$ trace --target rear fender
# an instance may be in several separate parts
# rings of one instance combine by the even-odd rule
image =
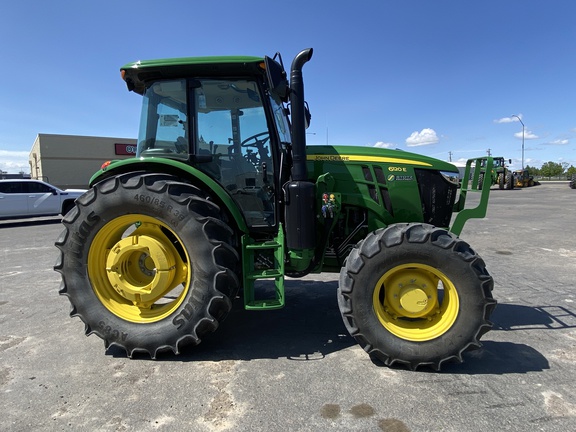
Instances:
[[[225,209],[234,220],[239,230],[244,233],[248,233],[248,228],[242,214],[237,205],[221,185],[200,170],[178,161],[167,159],[158,159],[150,158],[148,159],[127,159],[114,161],[94,174],[90,180],[89,185],[90,187],[108,178],[113,177],[130,172],[141,171],[153,173],[163,173],[173,175],[198,187],[204,191],[208,191],[216,203]]]

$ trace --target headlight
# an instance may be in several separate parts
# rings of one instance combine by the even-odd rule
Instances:
[[[442,171],[440,172],[443,178],[450,183],[457,185],[459,184],[460,180],[460,176],[459,172],[454,172]]]

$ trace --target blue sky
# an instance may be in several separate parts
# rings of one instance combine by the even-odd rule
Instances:
[[[576,166],[576,2],[572,0],[485,0],[481,1],[447,0],[292,1],[254,0],[123,2],[103,0],[89,2],[54,0],[48,2],[3,0],[0,18],[0,169],[10,172],[28,171],[28,154],[38,133],[102,136],[136,138],[140,111],[140,97],[128,92],[118,73],[121,65],[140,59],[212,55],[271,55],[280,50],[287,68],[300,49],[314,47],[314,57],[304,68],[306,98],[312,111],[312,123],[307,136],[309,144],[341,144],[397,148],[455,161],[488,153],[512,159],[515,170],[521,166],[522,126],[514,115],[521,117],[525,127],[524,163],[538,167],[546,161],[563,162]]]

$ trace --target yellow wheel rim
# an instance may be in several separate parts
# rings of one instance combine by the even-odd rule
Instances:
[[[176,310],[183,300],[189,288],[191,277],[190,260],[179,238],[167,225],[149,216],[134,214],[117,217],[106,224],[96,235],[90,247],[88,258],[88,274],[94,291],[101,302],[110,312],[127,321],[138,323],[148,323],[162,320]]]
[[[449,278],[437,269],[423,264],[412,263],[394,267],[383,275],[378,281],[373,293],[373,303],[375,312],[381,324],[394,335],[405,340],[420,342],[431,340],[440,336],[450,329],[458,316],[459,306],[459,298],[456,288]]]

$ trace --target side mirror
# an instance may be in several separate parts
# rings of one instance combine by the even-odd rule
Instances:
[[[305,125],[306,129],[308,129],[310,125],[311,121],[311,115],[308,104],[309,103],[305,102]]]
[[[283,102],[287,102],[289,91],[289,85],[288,81],[286,77],[287,76],[283,66],[276,61],[266,56],[265,61],[267,78],[270,86],[270,91],[278,96]]]

